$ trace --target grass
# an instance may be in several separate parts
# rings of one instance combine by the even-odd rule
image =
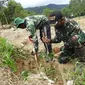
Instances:
[[[46,55],[45,53],[41,52],[40,55],[40,60],[41,68],[40,66],[41,71],[43,71],[49,79],[51,79],[56,82],[59,80],[62,80],[61,75],[59,71],[58,66],[59,65],[55,64],[57,63],[52,61],[46,62],[49,56],[49,59],[53,59],[54,57],[53,53]],[[47,58],[47,59],[46,60],[46,58]]]
[[[85,67],[84,63],[82,63],[77,60],[78,61],[74,61],[73,64],[74,67],[70,69],[65,69],[63,70],[64,74],[64,77],[66,81],[73,80],[73,85],[85,85]]]
[[[25,70],[27,71],[22,71],[21,75],[24,80],[26,81],[28,79],[29,71]]]
[[[13,46],[9,43],[7,41],[5,38],[1,38],[0,36],[0,58],[3,64],[4,65],[10,67],[13,72],[16,72],[16,68],[14,59],[12,58],[12,54],[14,50]]]
[[[76,62],[75,66],[74,71],[71,72],[71,79],[75,80],[74,81],[74,84],[77,85],[85,85],[85,67],[83,63],[77,62]]]
[[[0,37],[0,62],[1,60],[0,64],[3,63],[2,65],[9,67],[13,72],[16,72],[17,68],[16,67],[16,63],[14,59],[15,56],[17,58],[17,56],[19,56],[18,58],[22,58],[20,57],[23,56],[27,56],[26,54],[21,51],[18,50],[20,49],[15,50],[14,46],[9,43],[8,43],[6,39]],[[85,85],[85,68],[84,63],[77,62],[79,61],[77,60],[72,62],[74,66],[74,69],[67,69],[69,70],[64,69],[64,71],[63,71],[65,75],[64,76],[64,77],[66,81],[71,80],[75,81],[74,82],[74,85]],[[45,57],[43,56],[48,56],[43,53],[40,53],[40,64],[42,65],[39,65],[40,71],[46,72],[45,73],[48,77],[49,78],[56,82],[59,80],[63,80],[62,79],[61,75],[58,69],[58,67],[55,62],[52,62],[48,63],[45,61]],[[26,70],[27,71],[23,70],[21,74],[24,80],[28,80],[27,79],[29,75],[28,73],[30,73]],[[47,55],[50,56],[52,58],[53,58],[53,54],[49,54],[51,55]]]

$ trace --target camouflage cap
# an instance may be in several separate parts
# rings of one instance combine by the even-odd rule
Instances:
[[[18,17],[14,19],[14,24],[16,25],[17,29],[19,25],[25,22],[25,20],[20,18],[21,17]]]

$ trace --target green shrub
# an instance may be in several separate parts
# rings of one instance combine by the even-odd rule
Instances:
[[[14,48],[13,47],[10,43],[9,44],[5,38],[1,38],[0,36],[0,57],[3,64],[8,66],[9,67],[10,67],[13,72],[16,72],[16,68],[14,59],[12,57],[12,53],[14,52]]]

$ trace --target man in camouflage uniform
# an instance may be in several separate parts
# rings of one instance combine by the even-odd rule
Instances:
[[[64,42],[64,46],[60,48],[61,53],[58,59],[59,62],[62,63],[66,63],[71,59],[69,58],[74,58],[75,56],[75,49],[81,49],[85,44],[85,36],[84,31],[83,33],[78,24],[78,23],[73,20],[71,20],[67,18],[64,17],[61,12],[52,12],[54,13],[50,14],[49,18],[51,23],[53,24],[54,21],[55,25],[55,30],[56,34],[55,32],[56,35],[54,39],[48,39],[44,38],[43,41],[46,43],[60,43],[62,40]],[[85,50],[84,48],[83,52]]]
[[[35,15],[33,16],[29,16],[24,19],[22,19],[19,17],[17,17],[14,21],[15,24],[17,28],[22,28],[22,29],[26,28],[30,33],[29,38],[32,42],[33,41],[35,53],[37,56],[38,50],[38,40],[36,30],[38,30],[39,28],[40,32],[40,39],[42,40],[43,37],[47,36],[47,38],[51,39],[50,30],[49,21],[48,23],[48,18],[46,16],[42,15]],[[46,47],[46,52],[47,52],[49,53],[47,54],[52,53],[52,48],[51,44],[45,44],[44,42],[45,49]]]

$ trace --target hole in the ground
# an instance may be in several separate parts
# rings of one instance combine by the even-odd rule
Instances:
[[[16,63],[17,71],[18,72],[14,73],[18,75],[22,73],[21,72],[26,70],[30,71],[34,70],[35,72],[36,65],[35,64],[35,60],[33,59],[16,59]]]

